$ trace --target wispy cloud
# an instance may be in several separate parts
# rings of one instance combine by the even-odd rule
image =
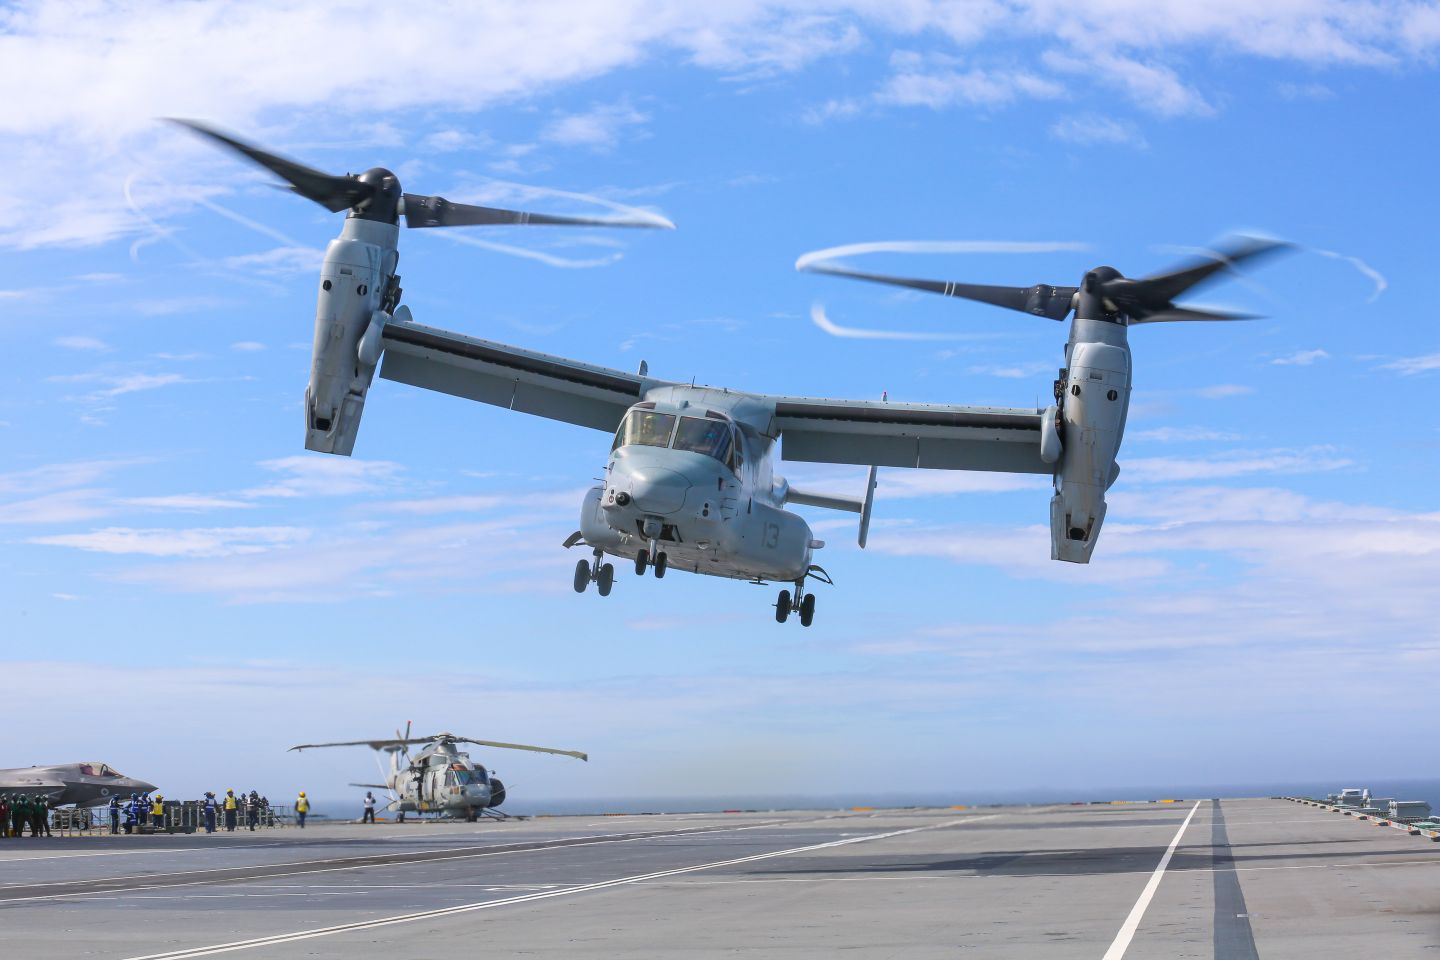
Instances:
[[[1269,362],[1273,365],[1290,366],[1309,366],[1320,360],[1328,359],[1330,355],[1326,350],[1318,349],[1303,350],[1289,355],[1274,358]]]
[[[901,51],[891,57],[892,73],[873,97],[877,103],[900,106],[922,106],[937,110],[957,105],[995,107],[1007,105],[1019,99],[1054,99],[1064,96],[1066,91],[1062,84],[1029,71],[1014,69],[1000,70],[971,67],[963,69],[953,57]]]
[[[1248,395],[1255,392],[1255,388],[1250,386],[1237,384],[1218,384],[1200,388],[1194,391],[1195,395],[1207,399],[1223,399]]]
[[[1144,150],[1148,148],[1148,142],[1133,123],[1093,114],[1083,114],[1078,116],[1067,116],[1055,122],[1050,128],[1051,135],[1062,141],[1083,146],[1098,145],[1122,145]]]
[[[111,527],[84,533],[53,535],[32,538],[27,542],[44,545],[71,547],[90,552],[167,557],[219,557],[256,554],[306,540],[311,535],[307,529],[292,527],[244,527],[177,529],[141,529],[121,527]]]
[[[1380,369],[1395,371],[1407,376],[1422,373],[1440,370],[1440,352],[1430,354],[1401,358],[1381,365]]]
[[[266,345],[257,341],[238,341],[230,344],[230,350],[238,352],[259,352],[266,350]]]
[[[54,345],[67,349],[91,352],[106,352],[112,349],[108,344],[98,338],[86,336],[72,335],[57,338],[53,341]]]
[[[588,110],[578,113],[562,114],[545,127],[541,134],[542,140],[563,146],[582,146],[601,151],[608,151],[617,145],[623,136],[648,122],[650,118],[627,101],[608,104],[595,104]]]
[[[1131,440],[1142,442],[1175,443],[1184,442],[1230,442],[1242,439],[1241,435],[1202,427],[1160,427],[1149,429],[1129,432],[1125,435]]]
[[[1329,472],[1355,466],[1355,461],[1337,454],[1331,447],[1315,447],[1304,450],[1280,450],[1249,452],[1231,452],[1203,458],[1180,458],[1166,457],[1125,459],[1122,465],[1122,477],[1126,482],[1149,483],[1170,483],[1231,478],[1261,474],[1283,474]]]
[[[323,455],[295,456],[260,462],[260,468],[282,476],[277,481],[243,491],[241,495],[246,498],[295,498],[307,496],[343,496],[380,490],[396,483],[403,469],[398,463]]]

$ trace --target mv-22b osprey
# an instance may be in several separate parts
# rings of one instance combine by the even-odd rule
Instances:
[[[408,721],[403,735],[397,729],[395,738],[388,739],[296,745],[291,751],[330,747],[365,746],[389,754],[390,765],[385,784],[354,783],[350,785],[384,790],[391,796],[387,806],[397,812],[397,820],[404,822],[406,813],[430,813],[476,821],[482,815],[504,817],[495,810],[507,799],[505,785],[481,764],[474,761],[456,745],[462,744],[561,755],[588,761],[588,755],[583,752],[520,744],[472,739],[445,733],[423,737],[411,737]],[[409,746],[423,746],[413,758],[409,753]]]
[[[940,284],[941,292],[975,297],[1055,319],[1077,311],[1054,404],[1038,409],[811,398],[750,393],[652,378],[644,364],[633,374],[416,324],[400,297],[397,244],[401,214],[410,227],[495,224],[669,225],[668,221],[553,217],[451,203],[441,198],[404,194],[395,175],[382,167],[341,177],[302,166],[190,120],[183,124],[271,170],[300,194],[335,212],[349,210],[340,234],[329,246],[321,269],[311,372],[305,400],[306,449],[349,456],[377,365],[382,378],[599,430],[614,436],[603,480],[584,495],[578,529],[564,546],[586,545],[594,555],[575,564],[574,589],[609,595],[616,574],[607,554],[633,562],[637,577],[652,569],[658,579],[670,568],[754,582],[790,583],[774,603],[777,622],[796,614],[807,627],[815,614],[815,595],[806,591],[807,579],[832,582],[813,556],[824,544],[787,505],[798,504],[859,513],[859,546],[866,545],[878,466],[1034,473],[1054,477],[1051,517],[1053,559],[1088,563],[1104,517],[1104,494],[1119,472],[1115,464],[1131,385],[1126,325],[1162,319],[1229,319],[1175,306],[1170,299],[1227,266],[1277,245],[1255,242],[1174,273],[1129,281],[1109,267],[1089,271],[1079,288],[1039,286],[1019,289]],[[792,487],[776,470],[776,459],[869,466],[863,495],[847,496]],[[870,279],[919,285],[924,282],[865,275]]]

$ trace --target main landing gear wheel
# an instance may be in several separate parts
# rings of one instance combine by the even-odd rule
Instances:
[[[809,627],[813,620],[815,605],[815,594],[807,594],[800,603],[800,619],[803,626]]]
[[[787,621],[792,609],[792,603],[790,591],[782,589],[779,593],[775,609],[775,618],[777,622],[784,623]]]
[[[657,579],[663,578],[667,569],[668,562],[668,558],[666,553],[662,551],[656,554],[654,562],[654,574]]]
[[[644,576],[648,565],[648,554],[642,551],[636,555],[635,562],[635,571],[637,576]]]
[[[577,562],[574,577],[574,588],[577,593],[584,593],[586,590],[591,580],[591,570],[588,560],[582,559]]]
[[[599,567],[597,577],[597,589],[599,594],[603,597],[609,595],[613,586],[614,576],[614,569],[613,564],[607,562]]]

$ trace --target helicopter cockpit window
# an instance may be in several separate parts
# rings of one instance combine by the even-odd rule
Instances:
[[[682,417],[673,445],[675,449],[686,450],[707,455],[726,463],[730,464],[731,432],[730,426],[726,421],[689,417]]]
[[[611,451],[625,445],[635,444],[664,447],[669,445],[676,419],[674,415],[641,410],[632,410],[627,415],[617,432]]]

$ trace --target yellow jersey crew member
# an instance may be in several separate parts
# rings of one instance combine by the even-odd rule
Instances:
[[[151,816],[151,822],[154,828],[159,830],[163,825],[165,811],[163,795],[157,793],[153,799],[150,812]]]
[[[234,832],[237,826],[238,808],[238,804],[233,789],[227,789],[223,803],[225,819],[225,825],[227,832]]]
[[[297,823],[300,828],[304,828],[306,819],[310,809],[310,805],[305,793],[302,789],[298,795],[295,806]]]

